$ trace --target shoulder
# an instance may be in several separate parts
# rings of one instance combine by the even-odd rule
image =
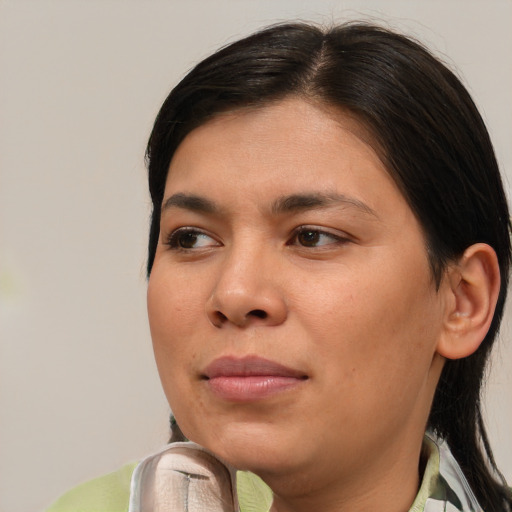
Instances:
[[[130,493],[130,488],[131,476],[138,463],[132,463],[124,466],[117,471],[92,480],[84,483],[74,488],[65,494],[46,510],[46,512],[126,512],[128,508]]]
[[[81,484],[67,492],[44,512],[127,512],[129,507],[131,482],[133,473],[139,463],[132,463],[124,466],[119,470]],[[251,473],[243,471],[236,471],[237,488],[240,510],[244,512],[268,512],[272,501],[272,492],[260,478]]]

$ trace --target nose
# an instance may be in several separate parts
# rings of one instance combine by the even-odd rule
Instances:
[[[274,262],[264,258],[255,252],[245,251],[241,254],[234,252],[223,261],[211,295],[206,303],[206,312],[210,321],[214,326],[219,328],[231,325],[242,327],[257,325],[275,326],[284,322],[287,316],[287,307],[281,284],[278,279],[279,270]]]

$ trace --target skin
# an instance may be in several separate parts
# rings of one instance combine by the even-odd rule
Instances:
[[[454,279],[443,278],[438,291],[431,276],[422,228],[355,119],[300,98],[288,98],[268,106],[223,114],[194,130],[182,142],[172,160],[165,189],[160,238],[148,287],[148,310],[156,360],[166,396],[185,435],[237,468],[257,472],[275,492],[273,511],[332,510],[408,510],[418,490],[420,449],[431,402],[444,360],[437,349],[446,342],[446,313],[453,310],[458,300],[452,291]],[[235,402],[215,395],[204,376],[206,366],[221,357],[259,356],[298,371],[306,377],[290,387],[259,400]],[[325,204],[307,205],[282,198],[311,195]],[[203,198],[202,204],[181,198],[194,195]],[[205,211],[205,199],[216,211]]]

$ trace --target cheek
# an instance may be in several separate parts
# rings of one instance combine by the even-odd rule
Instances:
[[[197,323],[192,305],[194,301],[189,290],[186,290],[183,283],[174,279],[172,275],[161,270],[155,264],[149,281],[147,296],[148,316],[156,362],[164,390],[169,399],[174,388],[179,388],[187,370],[194,362],[197,356],[194,348],[189,341],[191,333]]]
[[[340,368],[342,372],[341,378],[351,380],[357,387],[375,387],[375,379],[387,371],[391,380],[402,381],[415,369],[427,372],[438,335],[440,324],[439,310],[428,267],[424,264],[414,266],[396,259],[386,262],[381,261],[367,266],[362,273],[353,268],[348,272],[339,272],[338,280],[325,282],[318,292],[310,295],[311,300],[301,303],[299,317],[315,342],[314,350],[332,379],[340,379]]]
[[[309,406],[323,422],[318,428],[323,432],[339,432],[340,428],[348,438],[355,432],[372,439],[376,434],[369,430],[382,432],[381,440],[408,421],[420,404],[425,404],[425,397],[436,338],[436,331],[434,325],[435,308],[427,287],[416,281],[417,287],[407,285],[385,290],[384,280],[372,279],[364,283],[345,280],[324,295],[324,303],[317,302],[318,309],[311,311],[309,332],[313,332],[314,346],[309,349],[315,356],[316,377],[318,386],[317,399]],[[321,323],[317,322],[320,317],[325,320]],[[331,441],[340,442],[336,436]]]
[[[193,373],[202,348],[194,345],[193,333],[198,330],[198,310],[204,311],[197,293],[197,287],[190,287],[190,280],[176,277],[167,269],[162,269],[155,265],[149,282],[147,295],[148,315],[155,358],[163,390],[173,413],[178,420],[180,427],[188,439],[200,441],[195,434],[201,431],[197,426],[197,420],[204,421],[204,414],[201,397],[191,385],[190,377]]]
[[[185,345],[188,338],[197,325],[198,317],[205,312],[204,299],[204,289],[201,285],[201,279],[196,275],[189,276],[183,272],[176,272],[173,266],[163,264],[156,260],[149,281],[147,295],[148,314],[153,342],[157,345],[172,345],[174,349],[180,350],[180,342]]]

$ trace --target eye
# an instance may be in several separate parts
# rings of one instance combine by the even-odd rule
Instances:
[[[167,239],[167,244],[170,249],[179,250],[191,250],[219,246],[220,244],[215,239],[204,232],[195,228],[189,227],[182,227],[172,232]]]
[[[345,243],[349,240],[347,237],[340,236],[327,231],[312,227],[302,226],[297,228],[288,245],[296,245],[304,247],[313,248],[336,244],[337,245]]]

